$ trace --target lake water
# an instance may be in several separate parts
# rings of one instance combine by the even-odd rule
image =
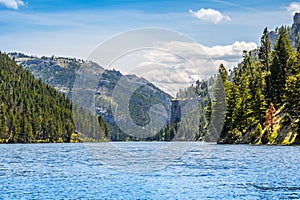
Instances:
[[[259,146],[237,145],[219,145],[199,143],[189,143],[129,142],[125,143],[70,144],[18,144],[0,145],[0,199],[300,199],[300,148],[296,146]]]

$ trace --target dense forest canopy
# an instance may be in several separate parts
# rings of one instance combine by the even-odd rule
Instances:
[[[0,135],[0,142],[5,143],[13,143],[50,142],[69,142],[71,139],[71,134],[74,133],[74,125],[72,117],[71,101],[62,94],[58,93],[55,89],[36,79],[34,77],[30,72],[23,69],[22,66],[17,65],[7,54],[0,53]]]
[[[219,67],[219,74],[207,80],[197,81],[196,84],[184,89],[181,89],[177,95],[178,98],[184,98],[192,96],[201,96],[203,108],[199,116],[199,128],[196,140],[211,141],[211,138],[219,143],[272,144],[283,144],[287,145],[300,143],[300,48],[299,44],[295,49],[292,44],[297,40],[299,34],[294,31],[299,28],[299,23],[293,25],[292,28],[284,26],[276,29],[276,41],[271,41],[270,33],[266,27],[262,34],[260,47],[251,51],[243,51],[243,61],[232,69],[228,70],[222,63]],[[211,97],[212,95],[208,90],[213,84],[215,92],[218,90],[217,81],[220,77],[224,86],[226,107],[224,123],[221,131],[210,131],[208,128],[211,123],[215,123],[213,117],[215,111],[222,100],[213,101]],[[222,121],[221,114],[220,117],[215,119]],[[217,139],[212,135],[219,134]],[[188,122],[185,126],[191,126]]]
[[[226,95],[226,104],[227,108],[225,122],[219,143],[239,143],[272,144],[292,144],[299,143],[299,139],[300,95],[299,87],[300,75],[300,46],[296,49],[293,48],[287,27],[282,26],[278,31],[279,35],[272,50],[268,29],[265,27],[261,41],[261,45],[259,49],[243,53],[243,60],[238,67],[234,68],[229,75],[224,66],[220,66],[219,71],[224,80]]]
[[[108,139],[108,126],[104,119],[81,107],[72,103],[66,95],[58,92],[55,88],[35,78],[30,71],[24,69],[22,65],[18,65],[14,60],[4,53],[0,53],[0,131],[0,143],[23,143],[46,142],[79,142],[80,140],[87,141],[103,141]]]

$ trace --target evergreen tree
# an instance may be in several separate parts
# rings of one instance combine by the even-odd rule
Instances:
[[[261,38],[261,45],[259,49],[259,58],[262,64],[265,71],[269,72],[269,64],[271,49],[271,42],[269,34],[267,27],[266,27],[263,32],[263,36]]]
[[[286,106],[287,110],[294,119],[295,117],[295,119],[300,117],[300,77],[300,73],[296,74],[298,75],[289,76],[287,80],[286,88],[285,97]]]
[[[292,58],[291,58],[289,63],[288,64],[289,67],[287,71],[288,73],[288,75],[298,75],[296,74],[300,73],[300,43],[299,43],[296,50],[293,54]]]
[[[107,123],[105,121],[101,115],[98,116],[98,121],[102,130],[103,131],[106,138],[109,138],[109,131]]]
[[[228,79],[228,73],[224,65],[222,64],[220,64],[219,69],[219,73],[222,79],[224,85],[227,83]]]
[[[271,50],[272,47],[270,38],[269,33],[267,27],[266,27],[263,32],[263,36],[261,38],[261,45],[259,49],[259,59],[263,67],[263,70],[261,71],[265,72],[265,81],[266,85],[263,92],[264,92],[266,99],[268,102],[268,104],[271,100],[271,94],[270,87],[271,89],[270,74],[270,66],[269,66]]]
[[[204,138],[205,138],[206,141],[217,141],[222,134],[224,125],[224,121],[226,116],[226,93],[225,91],[226,87],[223,80],[224,80],[226,84],[227,80],[226,82],[227,75],[226,77],[227,72],[224,66],[220,64],[218,75],[214,77],[214,80],[212,92],[210,107],[206,115],[210,114],[210,116],[205,119],[209,119],[208,125],[207,128],[207,132]]]
[[[276,42],[274,51],[273,56],[273,61],[270,69],[271,75],[270,73],[271,83],[271,92],[272,100],[277,107],[281,106],[283,103],[283,98],[285,89],[286,77],[287,79],[286,74],[288,66],[288,62],[291,57],[293,50],[292,44],[287,31],[285,27],[281,27],[279,31],[279,37]]]

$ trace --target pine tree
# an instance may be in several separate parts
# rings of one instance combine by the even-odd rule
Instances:
[[[220,64],[219,69],[219,73],[222,79],[224,86],[225,84],[228,80],[228,73],[224,65],[222,64]]]
[[[226,76],[227,72],[225,68],[221,64],[220,68],[219,73],[214,79],[214,83],[213,87],[212,92],[211,104],[209,105],[211,110],[207,114],[211,113],[210,117],[209,117],[205,119],[210,119],[207,129],[207,133],[205,136],[206,141],[217,141],[222,134],[224,125],[224,121],[226,116],[226,95],[224,81],[223,82],[224,79],[226,84]]]
[[[269,34],[267,27],[266,27],[263,32],[263,36],[261,38],[261,45],[259,49],[259,58],[261,62],[263,65],[265,71],[269,72],[269,63],[271,48],[271,42]]]
[[[99,114],[98,121],[102,130],[103,131],[106,138],[109,138],[109,131],[107,123],[105,121],[101,115],[100,116]]]
[[[233,116],[233,112],[235,107],[237,96],[237,91],[235,86],[234,83],[228,81],[228,73],[226,69],[222,63],[219,68],[219,74],[221,75],[224,86],[224,89],[226,93],[226,114],[223,129],[220,137],[222,138],[230,129],[231,131],[233,120],[234,122]]]
[[[288,62],[289,67],[287,71],[289,76],[292,75],[298,75],[296,74],[300,73],[300,41],[299,43],[296,50],[293,54],[292,59],[291,57],[289,64]]]
[[[273,60],[270,70],[271,74],[270,76],[271,80],[271,92],[272,100],[277,107],[281,106],[283,103],[283,98],[285,89],[286,79],[286,74],[288,66],[288,61],[292,55],[293,49],[289,36],[285,27],[281,27],[279,31],[279,37],[276,42],[274,51]]]
[[[269,33],[267,27],[266,27],[263,32],[263,36],[261,38],[261,45],[259,49],[259,59],[263,67],[262,73],[263,72],[265,72],[265,81],[266,85],[263,92],[266,100],[269,104],[271,100],[271,91],[270,72],[270,68],[269,64],[270,60],[271,48],[272,47],[270,38]]]
[[[288,77],[286,85],[285,98],[286,106],[287,110],[293,118],[299,118],[300,116],[300,76],[300,72],[299,74],[291,76]]]

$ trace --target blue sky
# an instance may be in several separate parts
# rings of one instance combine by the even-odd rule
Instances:
[[[0,0],[0,50],[6,52],[17,51],[35,55],[53,55],[86,58],[89,54],[97,45],[113,35],[132,29],[144,27],[159,27],[172,29],[184,33],[206,47],[212,47],[218,45],[224,46],[232,44],[237,41],[253,42],[258,44],[263,28],[267,26],[272,29],[283,24],[290,25],[292,21],[292,17],[288,8],[292,1],[280,0],[247,1],[233,0],[215,0],[211,1],[205,0],[154,0],[150,1],[140,0],[101,0],[97,1],[87,0],[75,0],[71,1],[61,0]],[[203,17],[200,13],[196,13],[202,9],[206,12],[209,8],[228,18],[221,18],[216,23],[210,18]]]

